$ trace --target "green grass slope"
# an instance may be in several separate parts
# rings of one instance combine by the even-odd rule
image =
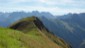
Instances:
[[[59,48],[62,46],[59,46],[54,43],[50,40],[45,37],[46,36],[41,35],[41,33],[37,33],[37,31],[35,30],[31,31],[27,34],[25,34],[22,32],[9,29],[0,28],[0,48]],[[36,33],[35,34],[35,32],[36,32]]]
[[[13,29],[1,28],[0,29],[0,48],[70,48],[68,44],[66,43],[61,39],[57,37],[56,37],[53,35],[48,31],[47,30],[43,25],[42,26],[40,22],[39,24],[40,20],[39,22],[35,17],[29,17],[31,18],[26,18],[17,22],[10,26],[10,28],[11,28]]]
[[[0,28],[0,48],[25,48],[27,46],[23,44],[25,43],[24,42],[20,40],[23,35],[24,38],[25,35],[19,31],[17,31],[9,29],[4,28]]]

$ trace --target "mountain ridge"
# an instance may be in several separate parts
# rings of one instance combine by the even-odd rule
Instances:
[[[52,35],[50,31],[49,33],[49,30],[46,28],[45,27],[43,24],[38,18],[34,17],[33,18],[37,19],[32,22],[35,24],[35,25],[40,31],[44,36],[48,36],[45,38],[47,38],[56,43],[57,44],[58,44],[64,48],[70,48],[72,46],[70,46],[63,41],[62,39],[61,39],[57,37],[56,39],[56,36]],[[26,32],[27,29],[25,31],[21,29],[18,28],[22,28],[20,27],[22,26],[24,29],[27,27],[23,27],[23,26],[27,24],[21,25],[21,26],[19,26],[16,28],[14,27],[18,25],[16,24],[22,24],[24,23],[20,23],[24,21],[22,21],[19,23],[19,22],[14,25],[13,24],[10,28],[22,31]],[[62,43],[62,41],[64,42]],[[59,43],[60,41],[61,43]],[[25,21],[26,23],[26,20]]]

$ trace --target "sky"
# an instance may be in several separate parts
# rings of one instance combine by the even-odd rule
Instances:
[[[0,12],[12,12],[21,11],[30,12],[34,11],[45,12],[49,12],[54,15],[60,15],[70,13],[80,13],[85,12],[85,0],[0,0]]]

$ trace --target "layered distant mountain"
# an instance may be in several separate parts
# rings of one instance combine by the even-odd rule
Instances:
[[[72,13],[65,15],[57,17],[51,20],[47,19],[46,19],[44,16],[42,20],[44,24],[51,32],[57,36],[61,37],[62,38],[69,43],[72,47],[73,48],[85,48],[85,13],[75,14],[70,14]]]
[[[61,22],[61,24],[62,26],[60,27],[64,29],[65,30],[60,32],[66,32],[64,33],[67,37],[62,36],[62,37],[70,42],[74,48],[85,48],[85,13],[82,13],[78,14],[70,14],[66,16],[70,16],[66,18],[60,18]],[[57,20],[56,18],[55,22]],[[67,31],[67,36],[66,34]],[[59,24],[59,26],[60,26],[60,25]],[[69,33],[68,34],[68,32],[69,32]],[[56,34],[57,34],[57,33],[56,32]]]
[[[50,17],[48,18],[52,18],[53,15],[48,12],[42,12],[35,11],[31,12],[18,12],[6,13],[0,12],[0,26],[2,26],[6,27],[13,23],[14,22],[15,22],[20,19],[32,16],[37,16],[38,17],[45,16],[46,18]]]
[[[36,16],[37,17],[42,21],[44,25],[50,32],[59,37],[63,39],[69,44],[70,44],[72,48],[85,48],[85,13],[75,14],[77,13],[71,14],[73,13],[66,14],[68,15],[56,16],[56,17],[51,14],[47,12],[42,12],[34,11],[32,12],[27,12],[29,13],[23,12],[19,12],[5,13],[0,13],[0,26],[4,26],[5,27],[9,26],[13,23],[16,22],[21,19],[24,18],[32,16]]]

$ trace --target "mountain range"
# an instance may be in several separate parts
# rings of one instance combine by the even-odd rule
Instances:
[[[34,16],[40,19],[43,24],[50,32],[51,33],[55,35],[57,37],[61,38],[62,39],[73,48],[85,48],[85,20],[84,22],[85,17],[85,13],[81,13],[77,14],[78,13],[73,13],[73,14],[71,13],[64,15],[59,16],[55,16],[47,12],[42,12],[34,11],[32,12],[27,12],[29,13],[23,12],[19,12],[5,13],[0,13],[0,26],[4,27],[8,27],[14,23],[15,22],[19,21],[20,19],[29,17]]]
[[[23,12],[17,12],[5,13],[0,12],[0,26],[2,26],[6,27],[13,23],[14,22],[15,22],[20,19],[32,16],[37,16],[38,17],[45,16],[47,19],[49,15],[49,18],[52,18],[53,15],[48,12],[40,12],[36,11],[30,12],[25,12],[21,11]]]

